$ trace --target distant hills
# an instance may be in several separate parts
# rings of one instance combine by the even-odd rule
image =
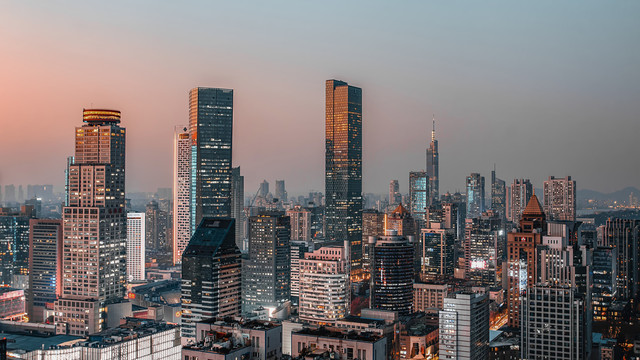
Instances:
[[[626,187],[626,188],[610,193],[603,193],[598,191],[586,189],[580,189],[579,187],[576,196],[579,203],[583,201],[591,200],[602,201],[610,201],[625,202],[625,203],[629,201],[629,196],[632,192],[634,197],[640,197],[640,189],[633,187]]]

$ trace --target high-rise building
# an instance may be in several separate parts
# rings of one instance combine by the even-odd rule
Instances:
[[[444,299],[444,309],[439,312],[439,359],[474,360],[489,359],[489,300],[487,294],[464,293],[457,292]]]
[[[576,215],[576,182],[569,176],[562,178],[557,178],[550,176],[548,180],[544,182],[544,208],[547,218],[551,220],[575,221]]]
[[[29,265],[29,232],[30,228],[29,224],[30,218],[34,218],[34,211],[32,206],[22,206],[21,212],[16,212],[0,213],[0,285],[9,286],[12,284],[14,275],[28,275]]]
[[[593,285],[592,296],[593,318],[594,321],[608,321],[609,308],[617,295],[616,278],[617,280],[617,248],[610,246],[608,247],[595,247],[593,253],[593,263],[592,267],[593,273]]]
[[[386,213],[373,209],[365,209],[363,212],[363,230],[362,234],[363,252],[363,269],[368,273],[370,273],[370,267],[371,263],[369,257],[370,253],[368,240],[370,236],[382,236],[385,232],[385,225]]]
[[[531,182],[527,179],[514,179],[513,183],[511,184],[509,193],[510,195],[509,208],[507,214],[509,220],[517,224],[521,218],[522,213],[527,205],[527,203],[533,194],[533,188]]]
[[[146,225],[145,224],[146,232],[146,247],[155,250],[160,250],[164,249],[169,245],[167,241],[167,234],[169,223],[168,213],[160,208],[158,202],[153,199],[146,207],[145,217]]]
[[[640,291],[639,253],[640,243],[640,220],[636,220],[613,218],[609,218],[605,224],[603,237],[599,246],[612,246],[616,248],[617,254],[616,267],[615,269],[617,277],[616,282],[617,293],[619,299],[629,300],[637,298]]]
[[[279,305],[288,300],[290,296],[290,235],[291,231],[289,217],[280,212],[264,212],[259,215],[250,217],[249,222],[249,244],[248,259],[243,261],[242,298],[242,309],[246,314],[260,307],[273,310]]]
[[[522,359],[533,359],[568,360],[589,359],[591,340],[592,334],[588,326],[589,307],[586,296],[580,293],[574,288],[568,286],[564,287],[537,285],[528,289],[522,300],[521,353]]]
[[[45,309],[53,310],[54,303],[62,291],[62,253],[63,249],[62,236],[63,232],[62,219],[31,219],[29,235],[29,290],[27,294],[27,312],[31,322],[45,322],[44,313]]]
[[[429,178],[426,172],[420,171],[412,171],[409,175],[409,183],[410,211],[416,221],[421,229],[426,220],[427,207],[429,206]]]
[[[506,235],[503,227],[503,223],[496,213],[492,211],[483,213],[480,217],[466,220],[464,247],[465,265],[465,277],[482,286],[494,286],[498,284],[501,277],[502,265],[502,259],[506,249]]]
[[[232,197],[231,208],[232,212],[232,216],[236,221],[236,244],[241,251],[244,251],[244,244],[245,234],[243,225],[244,221],[244,176],[241,175],[240,171],[240,167],[234,167],[232,170],[232,181],[231,185]]]
[[[481,216],[485,209],[485,178],[478,173],[471,173],[466,179],[467,210],[466,213],[468,218],[475,218]]]
[[[427,148],[426,155],[427,162],[426,165],[426,174],[428,178],[429,183],[428,187],[429,191],[429,204],[434,204],[439,198],[439,162],[438,141],[435,137],[435,116],[433,122],[433,126],[431,136],[431,142],[429,148]]]
[[[233,90],[229,89],[209,88],[198,87],[191,90],[189,96],[189,129],[192,143],[191,162],[191,223],[192,233],[195,228],[205,216],[220,217],[231,217],[231,180],[233,125]]]
[[[395,206],[401,203],[402,201],[402,197],[399,191],[399,184],[398,180],[391,180],[390,182],[389,189],[388,202],[389,206]]]
[[[507,198],[506,191],[505,181],[500,179],[496,177],[496,172],[494,168],[491,173],[491,210],[495,212],[501,219],[506,219],[506,202]]]
[[[312,225],[312,211],[308,208],[302,207],[297,205],[292,209],[287,210],[286,213],[290,218],[291,230],[291,241],[301,241],[308,242],[312,241],[311,229]]]
[[[518,232],[510,232],[507,236],[507,297],[508,325],[514,327],[520,327],[520,297],[526,293],[527,288],[536,284],[536,248],[542,241],[542,234],[546,227],[545,215],[536,196],[532,195],[527,206],[522,213],[520,224],[520,228]]]
[[[21,185],[19,185],[18,190],[18,194],[17,199],[18,203],[23,203],[25,199],[24,198],[24,193],[23,186]]]
[[[269,193],[269,183],[265,180],[263,180],[260,184],[257,197],[267,197],[267,196]]]
[[[65,172],[65,201],[64,206],[69,206],[70,186],[69,182],[70,168],[72,164],[73,166],[74,160],[74,156],[68,156],[67,158]]]
[[[347,257],[345,247],[332,246],[320,248],[310,253],[305,253],[305,258],[300,260],[300,287],[299,316],[301,320],[315,324],[332,324],[348,315],[350,311],[350,283]]]
[[[420,267],[419,278],[423,281],[428,281],[449,276],[453,276],[456,261],[455,256],[455,243],[456,235],[453,229],[447,229],[435,227],[421,230],[421,236],[418,254]]]
[[[397,311],[399,315],[410,315],[413,311],[414,248],[413,239],[398,235],[396,230],[387,230],[385,236],[369,238],[372,266],[371,277],[370,307],[383,310]]]
[[[393,211],[386,216],[385,230],[396,230],[397,235],[407,237],[416,237],[417,233],[417,228],[416,223],[411,214],[411,213],[400,204]]]
[[[7,184],[9,185],[5,185],[4,197],[4,201],[6,205],[12,204],[17,202],[16,191],[15,185],[11,184]]]
[[[275,187],[275,197],[282,203],[283,203],[287,202],[288,198],[288,196],[285,187],[285,181],[283,180],[276,180]]]
[[[182,254],[188,243],[191,235],[191,220],[190,222],[191,211],[191,141],[189,132],[187,128],[182,126],[177,126],[174,131],[173,179],[173,246],[172,250],[173,256],[173,263],[177,264],[181,262]]]
[[[209,218],[205,217],[198,226],[183,254],[182,263],[182,274],[181,295],[182,309],[181,324],[183,344],[196,338],[196,323],[209,318],[239,316],[241,312],[241,254],[235,243],[235,220],[231,218]]]
[[[110,110],[90,109],[83,111],[84,125],[75,129],[75,161],[69,168],[69,205],[63,208],[63,222],[62,295],[54,305],[55,313],[56,333],[83,336],[101,331],[106,327],[107,305],[124,299],[126,279],[126,246],[127,242],[125,200],[125,129],[120,126],[120,111]]]
[[[146,217],[146,213],[130,212],[127,215],[127,256],[126,260],[127,264],[127,277],[128,281],[140,281],[145,279],[145,257]]]
[[[291,261],[290,270],[290,298],[293,304],[297,305],[299,301],[300,291],[300,260],[304,259],[305,253],[313,251],[313,242],[291,240],[290,245],[290,263]]]
[[[326,80],[326,95],[325,188],[326,203],[325,214],[325,237],[327,241],[341,244],[347,240],[349,244],[349,257],[351,274],[354,278],[362,273],[362,212],[363,208],[362,187],[362,89],[349,85],[345,82],[336,80]]]

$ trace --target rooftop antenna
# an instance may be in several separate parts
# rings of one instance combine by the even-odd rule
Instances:
[[[435,114],[433,114],[433,118],[432,119],[433,123],[432,134],[432,142],[435,141]]]

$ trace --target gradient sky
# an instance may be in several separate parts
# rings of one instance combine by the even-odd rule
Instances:
[[[188,90],[199,85],[235,89],[234,165],[240,165],[245,176],[245,195],[253,194],[262,180],[284,179],[291,195],[324,189],[324,81],[333,77],[363,88],[363,191],[386,194],[390,179],[399,179],[401,191],[407,193],[408,171],[424,169],[432,115],[436,113],[440,155],[441,191],[463,190],[466,175],[478,171],[488,178],[495,162],[499,176],[509,182],[515,177],[530,178],[538,188],[548,176],[572,176],[580,187],[610,192],[627,186],[640,187],[639,145],[640,125],[640,1],[430,2],[300,1],[233,2],[89,1],[0,1],[0,184],[64,184],[65,157],[73,154],[74,127],[81,125],[82,107],[121,109],[127,133],[127,191],[148,191],[171,186],[173,126],[188,123]]]

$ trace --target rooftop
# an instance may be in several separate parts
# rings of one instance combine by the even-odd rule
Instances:
[[[293,332],[292,334],[310,335],[313,336],[338,339],[361,341],[364,342],[376,342],[384,337],[372,333],[351,331],[347,333],[343,332],[333,331],[323,327],[317,329],[305,328]]]
[[[7,338],[7,346],[8,350],[24,350],[26,353],[40,349],[48,349],[52,347],[60,346],[66,343],[80,341],[84,338],[74,336],[66,335],[42,336],[17,334],[0,332],[0,338]]]
[[[271,329],[282,326],[281,324],[275,322],[260,320],[253,320],[245,321],[240,319],[232,318],[212,318],[201,321],[201,323],[223,326],[234,326],[238,325],[242,328],[257,330],[266,330]]]
[[[131,318],[127,318],[126,323],[116,328],[106,330],[102,332],[89,336],[89,338],[83,345],[91,347],[97,347],[106,346],[128,340],[144,337],[175,328],[178,326],[166,323],[143,319]]]

